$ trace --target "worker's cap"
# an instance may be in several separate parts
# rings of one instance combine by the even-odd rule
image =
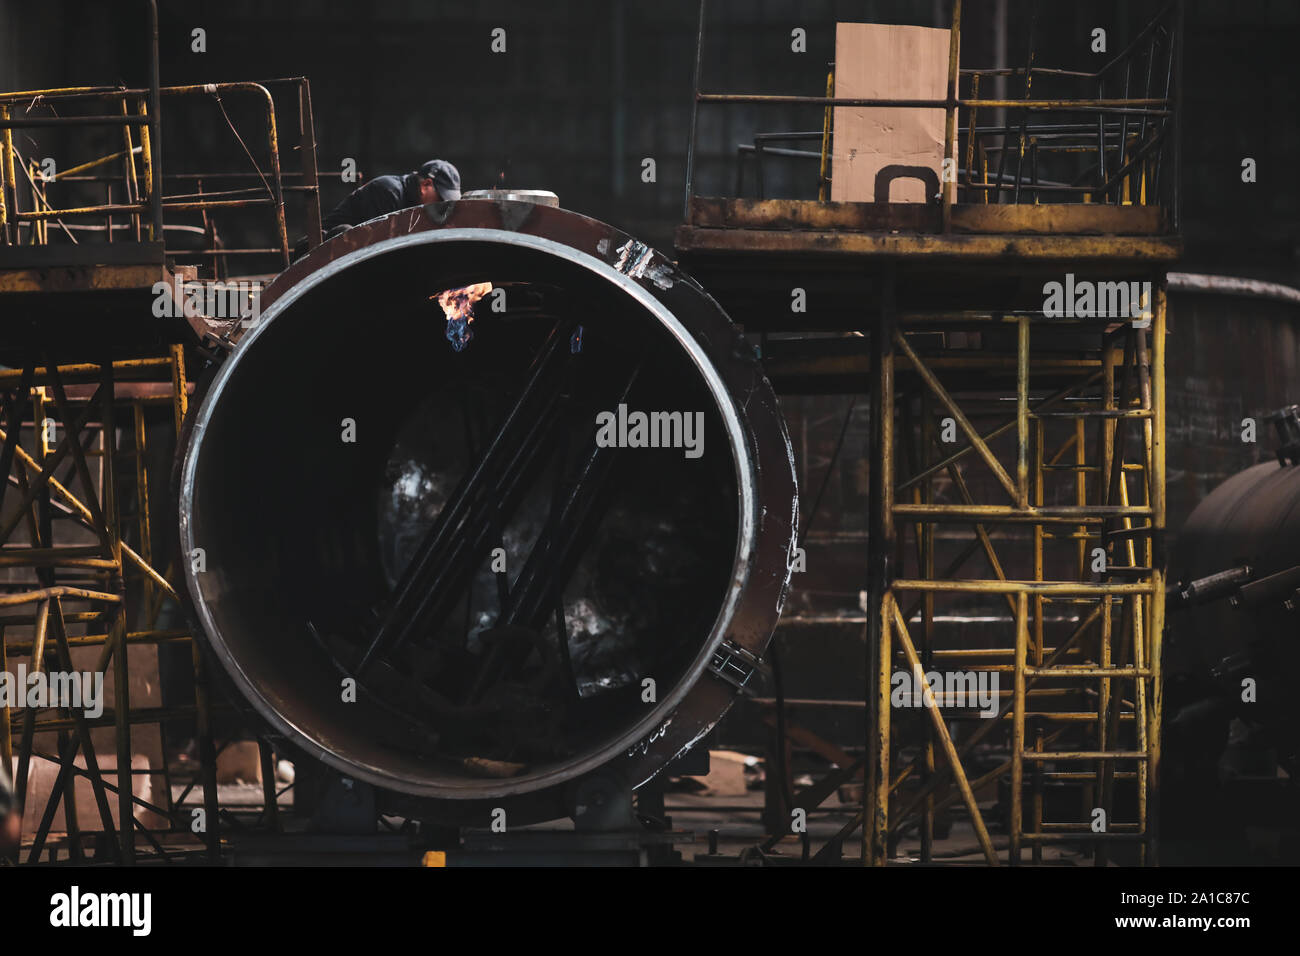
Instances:
[[[459,172],[455,166],[446,161],[435,159],[425,163],[420,167],[419,174],[422,178],[428,178],[432,179],[443,201],[451,201],[458,200],[461,196]]]

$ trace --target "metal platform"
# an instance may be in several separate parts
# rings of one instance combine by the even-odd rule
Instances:
[[[697,272],[736,258],[730,265],[761,268],[778,256],[825,268],[842,258],[861,268],[863,258],[904,260],[917,268],[998,261],[1005,270],[1009,260],[1038,265],[1065,261],[1086,263],[1117,271],[1137,264],[1170,263],[1181,256],[1182,241],[1170,233],[1164,210],[1153,206],[1067,205],[953,205],[950,228],[944,232],[939,204],[840,202],[692,197],[688,222],[676,229],[675,246]]]

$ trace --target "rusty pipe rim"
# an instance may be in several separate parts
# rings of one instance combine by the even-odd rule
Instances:
[[[188,593],[211,646],[241,692],[268,723],[310,755],[348,775],[391,790],[433,799],[470,800],[504,798],[557,786],[610,763],[663,726],[700,679],[725,636],[750,578],[755,547],[757,495],[757,465],[750,455],[747,434],[736,403],[702,345],[668,307],[630,277],[587,252],[545,237],[499,229],[454,227],[415,232],[385,239],[352,251],[311,272],[277,297],[221,366],[197,411],[181,470],[179,529],[184,556],[197,549],[191,515],[206,429],[235,370],[260,336],[308,292],[358,263],[400,249],[428,244],[477,242],[526,248],[560,258],[617,287],[666,329],[690,359],[711,395],[724,423],[736,478],[738,506],[737,539],[727,593],[707,638],[681,679],[637,722],[606,745],[569,762],[503,780],[466,778],[454,786],[396,776],[384,767],[335,752],[280,712],[266,697],[257,683],[227,646],[189,560],[183,562]]]

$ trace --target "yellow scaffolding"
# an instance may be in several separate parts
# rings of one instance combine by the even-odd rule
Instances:
[[[172,345],[156,356],[92,363],[38,365],[34,356],[25,367],[0,371],[6,413],[0,440],[8,496],[0,515],[0,563],[6,574],[0,607],[15,609],[0,616],[0,672],[24,659],[29,675],[45,670],[73,671],[73,648],[101,647],[93,672],[113,679],[113,698],[102,717],[90,718],[77,706],[17,707],[8,699],[0,709],[0,758],[14,765],[19,802],[26,803],[32,758],[43,757],[58,767],[57,777],[42,807],[23,806],[24,818],[39,822],[19,857],[27,862],[87,859],[89,833],[78,822],[74,777],[88,777],[95,797],[96,830],[109,835],[113,860],[132,863],[140,852],[168,858],[167,842],[216,850],[216,796],[210,706],[199,650],[188,629],[156,626],[164,598],[177,598],[168,571],[159,571],[152,556],[145,409],[164,405],[179,436],[188,400],[183,346]],[[198,727],[204,807],[214,824],[196,839],[184,801],[173,799],[166,765],[142,771],[166,780],[164,799],[145,800],[134,793],[132,760],[132,728],[178,717],[194,718]],[[189,641],[197,674],[193,705],[146,707],[131,702],[127,646]],[[91,733],[98,725],[114,729],[116,772],[101,771]],[[57,733],[57,754],[36,751],[36,734]],[[143,825],[140,811],[151,811],[169,822],[162,832]],[[67,838],[52,839],[52,824],[61,805],[65,812]],[[74,475],[61,481],[55,474],[71,459]],[[120,481],[128,460],[134,480]],[[138,631],[127,629],[132,617],[145,625]],[[118,436],[132,436],[125,449],[119,447]],[[136,848],[140,836],[152,849]],[[117,800],[116,821],[109,800]]]
[[[1156,863],[1156,813],[1151,796],[1159,773],[1160,659],[1165,583],[1161,551],[1165,522],[1164,292],[1157,281],[1148,320],[1102,324],[1096,354],[1076,360],[1078,372],[1062,383],[1060,371],[1040,368],[1035,336],[1059,320],[1030,315],[969,317],[967,325],[1014,328],[1016,374],[1013,386],[970,385],[971,374],[1001,375],[1007,363],[991,351],[960,364],[964,393],[945,387],[944,374],[917,344],[952,331],[952,323],[921,316],[901,319],[884,346],[876,393],[880,416],[876,454],[881,561],[897,557],[877,606],[871,779],[865,798],[864,860],[879,865],[888,861],[904,826],[920,824],[922,861],[929,862],[936,812],[962,802],[987,863],[999,863],[980,793],[1009,775],[1002,824],[1008,838],[1005,860],[1018,863],[1026,846],[1040,863],[1045,845],[1091,843],[1096,863],[1105,863],[1116,842],[1137,842],[1137,862]],[[996,714],[970,724],[969,702],[920,694],[929,721],[918,750],[899,767],[894,757],[912,738],[900,729],[896,688],[899,672],[916,679],[942,668],[968,668],[970,674],[1011,678],[1012,688],[998,690]],[[950,607],[996,594],[1006,601],[1010,626],[980,629],[936,620],[935,603],[943,599]],[[1079,812],[1070,818],[1047,818],[1045,787],[1076,789]],[[906,401],[923,391],[921,422],[898,428]],[[981,432],[973,420],[990,405],[1008,409],[996,427]],[[972,761],[999,746],[1010,755],[976,774]],[[948,567],[937,571],[936,528],[942,528]],[[944,431],[967,439],[956,452],[934,437]],[[983,554],[989,574],[967,570],[975,554]],[[920,467],[901,477],[903,453]],[[1030,575],[1008,574],[1008,559]]]

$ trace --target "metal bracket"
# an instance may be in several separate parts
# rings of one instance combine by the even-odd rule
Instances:
[[[756,672],[763,669],[761,658],[727,638],[722,642],[714,652],[708,669],[721,679],[742,691]]]
[[[1278,438],[1277,458],[1282,467],[1300,465],[1300,405],[1291,405],[1275,411],[1265,416],[1265,420],[1275,425]]]

